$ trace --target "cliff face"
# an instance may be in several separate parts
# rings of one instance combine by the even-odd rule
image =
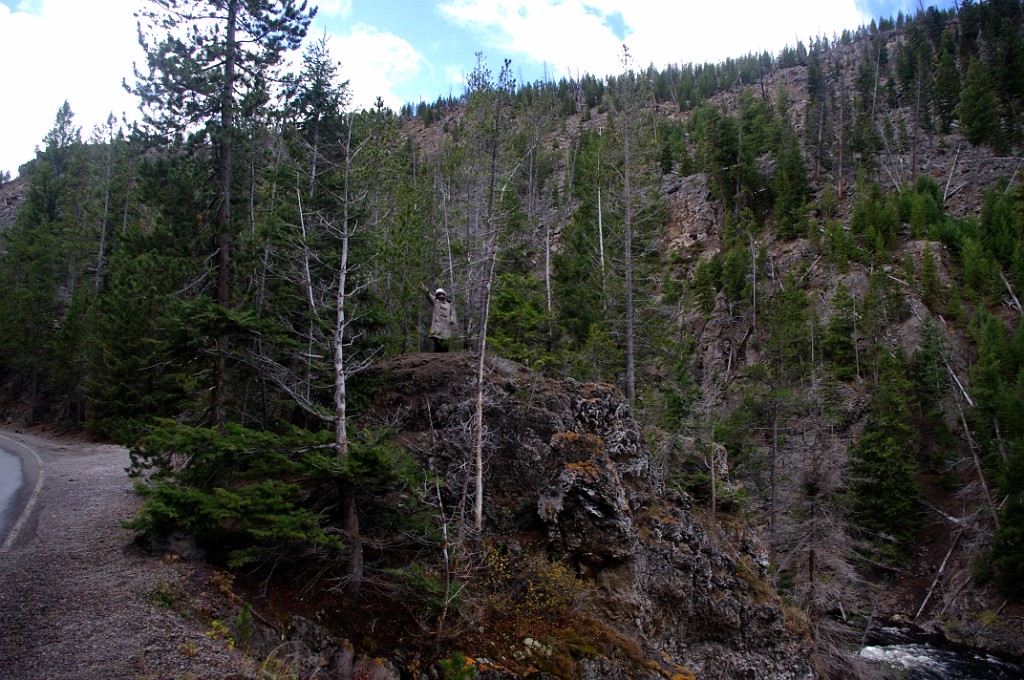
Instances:
[[[18,177],[13,180],[0,184],[0,233],[4,232],[14,223],[18,210],[24,202],[28,189],[28,180],[24,177]]]
[[[547,380],[510,362],[495,360],[487,365],[484,401],[484,544],[516,551],[535,551],[568,565],[588,584],[582,598],[584,610],[640,644],[648,660],[688,669],[701,678],[802,678],[809,673],[808,650],[798,620],[788,618],[764,580],[768,560],[755,540],[717,530],[713,536],[696,517],[684,498],[670,490],[627,403],[612,385]],[[462,489],[472,494],[472,430],[476,401],[474,358],[467,354],[417,355],[398,357],[376,368],[375,377],[388,387],[363,419],[384,419],[398,426],[400,442],[447,483],[446,507],[458,507]],[[596,677],[616,677],[626,669],[612,670],[593,658],[580,666]],[[663,677],[664,671],[646,669],[647,677]]]

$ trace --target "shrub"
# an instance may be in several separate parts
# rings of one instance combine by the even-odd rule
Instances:
[[[343,547],[327,516],[336,497],[336,483],[341,471],[328,450],[311,446],[319,437],[306,432],[276,435],[228,424],[223,434],[209,428],[193,428],[162,421],[132,450],[130,473],[136,478],[135,489],[144,501],[138,516],[125,526],[163,536],[177,528],[193,535],[199,544],[214,557],[236,567],[254,561],[270,551],[293,548],[339,550]]]
[[[573,610],[577,598],[584,588],[583,582],[575,576],[567,565],[559,562],[551,562],[534,554],[518,555],[492,549],[486,556],[483,584],[486,593],[485,602],[488,615],[494,621],[500,622],[507,630],[518,638],[528,635],[535,635],[562,620]]]

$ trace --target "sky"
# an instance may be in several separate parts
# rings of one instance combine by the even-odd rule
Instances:
[[[354,107],[370,106],[379,97],[396,112],[404,103],[433,102],[440,96],[459,96],[480,52],[495,77],[507,57],[518,83],[588,74],[600,76],[621,72],[622,44],[626,44],[637,68],[720,60],[766,50],[776,55],[785,46],[820,35],[829,37],[900,11],[912,14],[919,2],[903,0],[645,0],[320,0],[319,9],[306,41],[326,37],[331,54],[339,63],[340,78],[349,81]],[[0,0],[0,169],[16,177],[19,165],[33,158],[64,100],[68,101],[85,140],[113,113],[118,119],[137,120],[138,102],[122,88],[123,79],[133,82],[133,63],[144,63],[133,12],[146,0]],[[949,7],[953,0],[926,2]]]

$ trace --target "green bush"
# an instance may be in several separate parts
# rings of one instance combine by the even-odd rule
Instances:
[[[207,428],[193,428],[166,421],[157,424],[131,451],[130,473],[136,477],[135,489],[144,502],[138,516],[125,526],[162,536],[177,528],[190,534],[213,556],[235,567],[255,561],[269,552],[293,549],[341,550],[343,544],[329,517],[336,500],[336,484],[342,472],[328,449],[319,446],[325,437],[299,431],[284,436],[255,431],[236,425],[227,425],[223,433]]]
[[[478,670],[464,654],[455,650],[448,658],[439,660],[437,666],[441,673],[441,677],[445,680],[467,680],[476,676]]]

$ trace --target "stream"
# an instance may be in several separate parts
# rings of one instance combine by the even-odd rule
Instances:
[[[997,656],[983,651],[955,645],[938,636],[921,634],[895,628],[884,628],[872,633],[870,640],[871,644],[863,648],[860,653],[863,658],[893,667],[901,671],[899,677],[909,680],[1019,680],[1024,677],[1024,660]]]

